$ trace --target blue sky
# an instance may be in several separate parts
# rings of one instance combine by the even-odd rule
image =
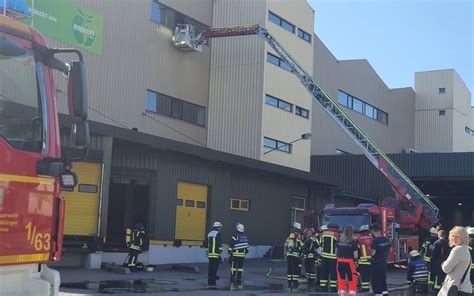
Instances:
[[[405,87],[414,85],[414,72],[443,69],[455,69],[466,84],[471,93],[471,98],[474,91],[473,65],[474,47],[474,4],[474,0],[307,0],[315,11],[315,32],[338,60],[366,58],[389,88]]]

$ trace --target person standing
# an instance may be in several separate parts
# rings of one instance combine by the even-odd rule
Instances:
[[[370,226],[370,229],[374,237],[371,247],[371,264],[370,273],[371,283],[375,296],[388,295],[388,291],[386,282],[387,262],[387,257],[391,247],[391,241],[386,237],[382,236],[381,231],[381,226],[375,223]]]
[[[128,267],[131,271],[135,271],[143,269],[143,264],[138,262],[138,256],[143,250],[143,240],[145,235],[145,231],[144,226],[140,223],[136,223],[133,229],[127,228],[126,233],[126,243],[129,250],[129,253],[123,265],[124,267]]]
[[[297,222],[295,222],[292,231],[289,235],[285,242],[285,248],[287,260],[287,274],[288,288],[298,287],[299,281],[298,283],[299,274],[299,267],[298,267],[300,260],[300,255],[302,251],[302,243],[299,237],[299,230],[301,229],[301,225]]]
[[[320,241],[321,241],[321,255],[322,259],[321,266],[321,276],[319,289],[322,291],[327,291],[329,285],[330,291],[335,292],[337,289],[337,277],[336,266],[337,262],[336,249],[336,243],[339,238],[339,234],[337,231],[337,225],[329,224],[325,230],[323,230]]]
[[[304,234],[305,238],[303,245],[304,260],[305,266],[305,273],[308,285],[312,285],[315,281],[316,277],[315,266],[315,261],[317,254],[317,250],[319,249],[319,245],[316,239],[314,229],[310,228],[305,230]]]
[[[361,280],[361,292],[368,292],[370,287],[370,275],[371,253],[371,245],[373,240],[373,236],[369,233],[369,225],[362,225],[360,228],[360,236],[358,240],[359,251],[360,251],[358,263],[358,270],[360,274]]]
[[[231,283],[242,284],[243,268],[244,260],[249,248],[249,242],[247,237],[245,233],[244,234],[245,229],[243,224],[237,222],[236,227],[236,235],[232,236],[231,241],[229,245],[229,260],[231,264]]]
[[[465,228],[460,226],[455,226],[449,233],[449,245],[453,247],[447,259],[442,264],[443,271],[447,274],[442,287],[437,296],[446,296],[449,289],[452,285],[456,285],[458,287],[458,291],[457,295],[466,295],[464,296],[472,295],[473,290],[471,281],[470,280],[470,270],[471,258],[468,246],[469,240],[468,234]]]
[[[474,227],[469,227],[467,231],[468,231],[469,238],[469,242],[468,247],[470,251],[471,257],[470,277],[471,283],[474,283]]]
[[[429,235],[424,241],[420,250],[420,254],[425,262],[427,263],[429,270],[428,285],[431,289],[434,284],[435,278],[434,274],[431,270],[431,248],[433,245],[438,239],[438,234],[437,236],[438,231],[436,228],[432,227],[429,230]]]
[[[355,266],[355,262],[358,257],[358,246],[357,242],[353,238],[353,227],[350,225],[346,225],[343,231],[342,235],[336,244],[337,262],[337,266],[338,296],[346,296],[346,280],[348,283],[348,289],[349,287],[348,295],[356,295],[357,285],[357,272]]]
[[[450,249],[448,240],[446,238],[446,232],[443,230],[438,230],[438,240],[432,245],[431,250],[431,271],[434,275],[434,283],[433,288],[435,293],[437,293],[441,287],[442,284],[446,276],[445,272],[442,270],[441,265],[449,256]]]
[[[207,247],[207,251],[206,251],[209,262],[208,265],[208,285],[212,286],[216,286],[216,280],[218,279],[217,274],[218,267],[222,260],[221,256],[222,248],[222,243],[221,236],[220,232],[223,226],[221,222],[214,222],[212,229],[207,235],[205,244]]]

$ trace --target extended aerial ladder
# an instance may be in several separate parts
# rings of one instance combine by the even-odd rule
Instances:
[[[195,29],[191,24],[181,24],[176,27],[174,41],[174,46],[185,51],[201,51],[203,45],[209,38],[251,35],[257,35],[264,39],[288,65],[291,72],[295,74],[314,100],[320,103],[325,111],[362,151],[373,165],[387,178],[399,202],[399,208],[404,206],[405,209],[400,211],[399,215],[400,223],[416,225],[424,229],[428,229],[439,221],[439,210],[421,191],[382,151],[349,117],[337,103],[332,99],[317,85],[313,79],[269,32],[266,28],[259,25],[239,26],[216,28],[210,28],[201,32]]]

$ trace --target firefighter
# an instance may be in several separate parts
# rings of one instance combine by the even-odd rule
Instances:
[[[359,251],[358,270],[360,274],[361,280],[361,292],[368,292],[370,287],[370,275],[371,253],[371,245],[373,240],[373,236],[369,233],[369,225],[362,225],[359,230],[360,230],[360,236],[358,240]]]
[[[434,274],[432,273],[430,264],[431,260],[431,248],[435,241],[438,239],[437,234],[438,230],[436,228],[432,227],[429,231],[430,234],[423,243],[420,251],[420,255],[425,262],[427,263],[429,270],[428,286],[431,287],[434,285]]]
[[[371,284],[373,292],[376,296],[388,295],[388,291],[386,281],[387,261],[387,257],[391,247],[391,241],[386,237],[382,236],[381,231],[381,226],[375,223],[370,226],[370,229],[374,238],[371,245],[371,255],[370,276]]]
[[[339,238],[339,233],[337,232],[338,226],[334,224],[327,225],[327,229],[323,231],[320,239],[321,243],[321,255],[322,259],[321,266],[321,275],[319,289],[322,291],[327,291],[329,285],[329,290],[333,292],[337,292],[337,279],[336,266],[337,262],[336,249],[336,243]]]
[[[236,233],[232,236],[228,251],[229,257],[229,263],[231,263],[231,283],[242,284],[243,266],[245,257],[248,252],[249,246],[249,242],[247,237],[245,233],[244,234],[245,229],[243,224],[237,222],[236,227]]]
[[[448,257],[450,252],[449,242],[446,238],[446,232],[443,230],[438,231],[438,232],[438,239],[431,247],[431,261],[430,263],[431,273],[434,274],[434,283],[433,288],[436,294],[438,292],[447,274],[442,270],[441,265]]]
[[[321,244],[321,236],[323,231],[327,229],[327,227],[326,225],[322,225],[318,230],[315,236],[315,239],[319,247],[317,250],[317,254],[315,260],[316,277],[316,281],[315,283],[318,288],[320,284],[321,270],[321,266],[322,262],[321,257],[321,249],[322,251]]]
[[[292,231],[289,235],[285,242],[285,246],[287,261],[287,274],[288,288],[298,287],[299,270],[298,266],[300,261],[300,257],[302,250],[302,243],[299,237],[299,231],[301,230],[301,226],[298,222],[294,222]]]
[[[410,259],[409,261],[407,275],[407,283],[412,286],[415,293],[426,293],[428,290],[428,278],[429,272],[427,263],[421,258],[420,253],[416,250],[412,250],[409,254]]]
[[[346,225],[343,231],[342,235],[336,244],[337,260],[337,268],[338,294],[340,296],[346,296],[346,281],[348,282],[349,290],[348,295],[356,296],[357,284],[357,272],[355,266],[355,262],[358,257],[358,246],[357,242],[353,238],[353,227],[350,225]]]
[[[222,251],[222,243],[221,236],[220,232],[223,226],[221,222],[214,222],[213,226],[211,230],[207,235],[205,244],[207,247],[207,251],[206,251],[209,262],[208,265],[208,286],[216,286],[216,280],[220,278],[217,276],[217,272],[219,264],[222,263],[221,253]]]
[[[304,233],[305,237],[303,245],[304,260],[305,266],[305,274],[307,281],[307,285],[312,285],[315,281],[316,277],[315,268],[315,261],[319,247],[318,243],[315,236],[315,232],[313,228],[308,228],[310,229],[306,229]]]
[[[145,233],[144,226],[140,223],[136,223],[133,229],[127,228],[126,231],[126,243],[129,250],[129,253],[123,265],[124,267],[128,267],[131,271],[137,271],[143,269],[143,263],[137,262],[138,256],[142,251],[143,245],[143,241]]]
[[[471,265],[470,276],[471,282],[474,286],[474,227],[469,227],[467,230],[470,238],[468,247],[469,247],[470,252],[471,256]]]

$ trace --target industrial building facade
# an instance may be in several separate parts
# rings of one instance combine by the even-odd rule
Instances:
[[[205,260],[201,243],[212,222],[219,219],[224,225],[224,239],[229,240],[236,222],[244,223],[252,244],[251,256],[262,256],[274,245],[281,245],[293,221],[300,221],[306,209],[318,210],[327,202],[336,201],[340,205],[380,198],[364,192],[344,192],[339,173],[329,174],[329,170],[315,168],[310,155],[360,154],[358,149],[311,98],[284,61],[258,36],[244,36],[209,40],[201,52],[183,52],[172,46],[175,25],[188,22],[200,29],[246,24],[260,24],[266,27],[332,98],[338,101],[349,115],[386,153],[400,153],[410,149],[424,151],[472,151],[472,133],[458,134],[458,126],[471,128],[471,111],[462,112],[466,106],[458,106],[459,94],[467,100],[470,95],[454,70],[440,71],[444,80],[430,72],[417,73],[415,88],[389,89],[366,60],[338,61],[314,33],[314,11],[305,0],[278,1],[274,0],[194,0],[147,0],[118,2],[86,0],[72,0],[75,4],[104,16],[102,54],[84,51],[87,68],[92,139],[91,155],[85,164],[77,164],[80,185],[72,192],[65,193],[70,219],[66,218],[66,251],[74,252],[86,243],[90,251],[103,251],[101,260],[121,263],[125,250],[124,229],[139,221],[145,224],[149,242],[146,263],[191,262]],[[435,132],[417,141],[417,134],[428,128],[429,120],[450,120],[452,129],[445,133],[452,143],[443,148],[434,144]],[[420,103],[431,101],[431,88],[444,89],[451,103],[437,106]],[[66,113],[65,82],[58,74],[58,104],[62,113]],[[433,108],[443,108],[448,116],[433,118]],[[63,134],[67,135],[70,122],[61,116]],[[68,46],[62,42],[49,38],[49,46]],[[313,139],[293,142],[310,132]],[[465,146],[454,146],[462,136]],[[66,136],[61,143],[68,146]]]

